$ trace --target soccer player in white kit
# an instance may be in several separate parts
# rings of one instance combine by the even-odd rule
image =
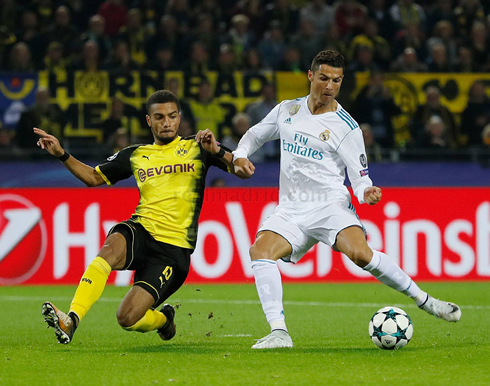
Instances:
[[[322,242],[345,254],[356,264],[370,273],[383,283],[413,299],[420,308],[437,317],[454,322],[460,320],[461,310],[456,304],[435,299],[419,288],[414,281],[388,256],[382,252],[371,250],[366,241],[365,231],[351,202],[351,197],[344,183],[346,169],[355,195],[360,203],[377,204],[382,197],[381,189],[373,185],[370,178],[362,133],[357,123],[335,99],[339,92],[344,75],[345,65],[343,56],[335,51],[328,50],[317,53],[308,72],[311,93],[305,97],[281,102],[260,122],[248,130],[233,153],[235,169],[250,176],[254,173],[255,166],[246,158],[268,141],[280,139],[281,152],[279,204],[272,215],[261,225],[250,253],[258,295],[271,330],[270,334],[253,344],[252,349],[264,349],[292,347],[293,343],[286,327],[282,301],[282,286],[281,277],[276,260],[281,259],[295,263],[317,242]]]

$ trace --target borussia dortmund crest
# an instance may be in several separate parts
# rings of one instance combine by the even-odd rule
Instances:
[[[295,104],[297,105],[292,106],[289,111],[289,115],[292,116],[298,113],[299,109],[300,109],[300,105],[299,104]]]
[[[319,137],[322,141],[326,142],[329,138],[330,134],[330,131],[326,130],[324,132],[320,133]]]
[[[177,147],[175,151],[175,154],[180,157],[183,157],[188,154],[188,149],[187,149],[182,145],[181,145]]]

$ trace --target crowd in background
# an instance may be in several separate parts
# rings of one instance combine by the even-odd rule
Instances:
[[[361,126],[370,158],[377,161],[383,157],[383,149],[396,148],[391,119],[401,113],[388,89],[383,84],[384,72],[490,72],[490,2],[482,0],[311,0],[195,0],[2,0],[0,4],[0,67],[1,71],[20,72],[71,70],[93,71],[104,70],[119,73],[136,70],[179,71],[196,74],[208,71],[225,72],[259,70],[306,72],[315,54],[322,49],[334,49],[343,53],[347,60],[347,72],[371,72],[369,84],[359,93],[351,108],[351,113]],[[440,101],[441,92],[436,86],[426,88],[426,102],[418,107],[410,124],[410,137],[406,145],[413,148],[446,149],[490,148],[490,101],[485,83],[477,82],[470,88],[468,104],[459,121]],[[210,128],[224,144],[233,148],[249,127],[262,119],[277,104],[273,85],[265,85],[260,99],[235,116],[226,118],[226,110],[214,100],[210,84],[203,81],[196,99],[182,100],[183,116],[181,135],[191,135],[200,129]],[[40,126],[62,137],[63,113],[49,102],[49,91],[39,88],[35,104],[22,113],[14,139],[0,128],[0,146],[32,147],[36,144],[31,132],[33,126]],[[133,139],[124,127],[124,103],[113,97],[110,118],[103,123],[103,143],[113,151],[130,144]],[[278,146],[271,145],[255,155],[255,162],[278,159]]]

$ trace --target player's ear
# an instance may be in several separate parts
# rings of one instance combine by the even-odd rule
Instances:
[[[313,80],[313,72],[310,70],[308,70],[308,78],[310,82]]]
[[[151,127],[151,120],[149,116],[150,115],[146,115],[146,120],[149,127]]]

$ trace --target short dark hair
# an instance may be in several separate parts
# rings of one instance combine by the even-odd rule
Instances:
[[[180,102],[178,98],[175,94],[168,90],[158,90],[151,95],[148,99],[146,105],[146,109],[148,114],[150,114],[150,110],[151,106],[155,104],[166,103],[175,103],[177,106],[179,114],[181,110]]]
[[[323,50],[318,53],[313,60],[311,66],[311,71],[314,72],[319,69],[320,65],[325,64],[335,68],[342,68],[345,73],[345,61],[344,56],[340,53],[336,51],[332,50]]]

